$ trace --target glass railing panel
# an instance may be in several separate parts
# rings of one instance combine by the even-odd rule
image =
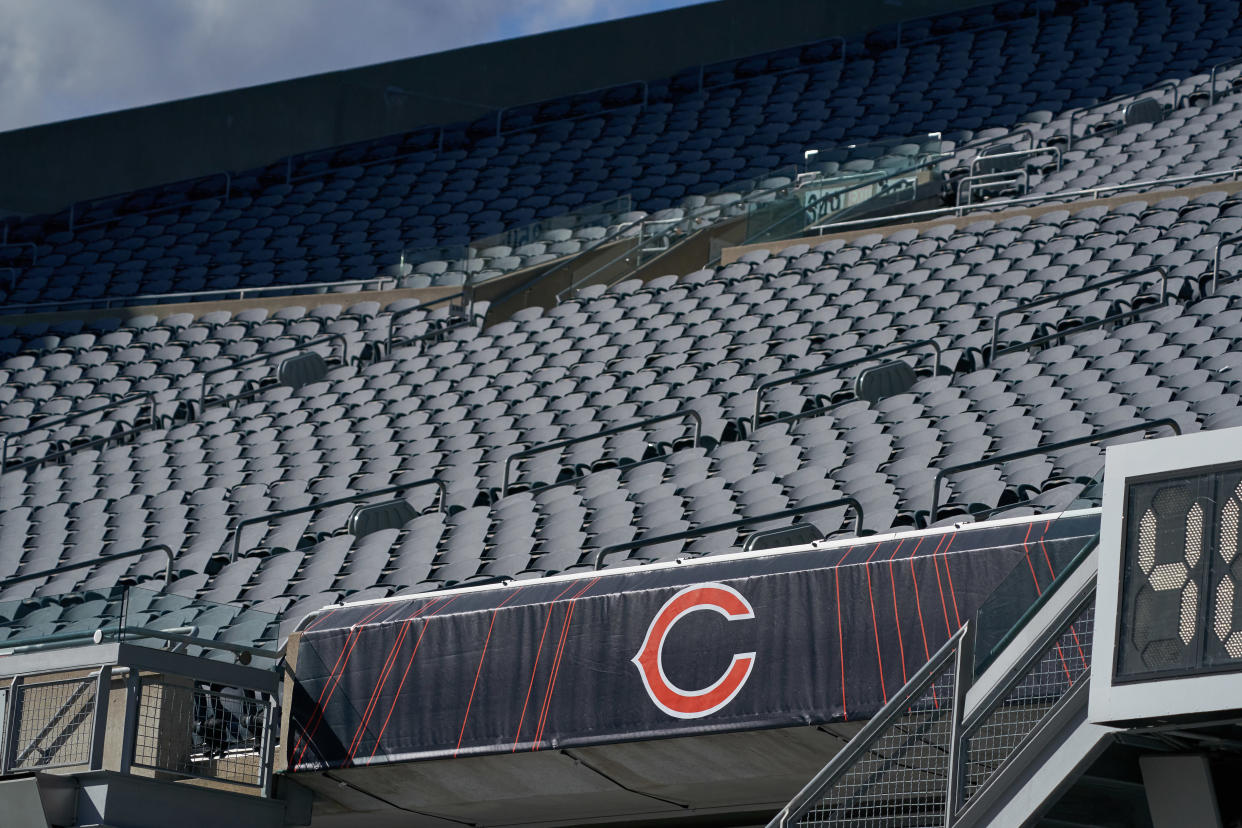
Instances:
[[[1093,550],[1098,542],[1099,513],[1079,514],[1061,515],[1052,523],[1036,522],[1031,525],[1039,540],[1026,543],[1025,553],[983,602],[976,613],[975,623],[974,668],[976,676],[981,675],[996,657]]]
[[[939,180],[939,163],[952,144],[933,135],[899,141],[888,141],[823,150],[808,150],[806,170],[799,174],[796,185],[774,194],[771,200],[753,202],[748,209],[745,244],[759,243],[797,236],[808,227],[832,220],[843,220],[853,213],[915,198],[920,189]]]
[[[278,647],[279,627],[277,614],[227,605],[142,587],[117,586],[106,590],[90,590],[0,603],[0,654],[16,653],[81,646],[108,641],[120,641],[146,647],[235,659],[240,649],[252,651],[243,660],[257,659],[260,664],[270,661],[261,651],[274,651]],[[210,642],[225,642],[230,648],[213,648]]]

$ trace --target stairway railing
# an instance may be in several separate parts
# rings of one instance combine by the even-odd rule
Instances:
[[[1019,620],[1017,627],[1027,627],[1048,607],[1035,636],[1006,635],[1003,640],[1025,647],[1019,655],[994,668],[1006,671],[1000,679],[980,688],[986,695],[968,706],[967,694],[976,683],[975,638],[981,619],[970,619],[769,824],[769,828],[792,826],[843,826],[952,825],[969,822],[1002,796],[1022,769],[1024,755],[1038,755],[1060,735],[1084,702],[1090,673],[1095,601],[1095,576],[1072,578],[1085,554],[1072,560]],[[1075,592],[1052,607],[1049,598],[1068,583],[1078,584]],[[1098,542],[1098,535],[1087,542],[1082,553],[1089,554]]]
[[[969,625],[957,632],[769,824],[769,828],[797,825],[811,826],[889,824],[892,814],[918,814],[926,825],[943,824],[949,809],[948,792],[954,711],[959,709],[957,679],[969,661]]]

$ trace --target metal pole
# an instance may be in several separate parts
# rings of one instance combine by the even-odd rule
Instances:
[[[94,707],[94,719],[91,740],[90,751],[89,768],[94,771],[103,769],[103,757],[106,738],[108,714],[108,706],[111,689],[111,677],[112,669],[111,665],[103,665],[100,669],[96,684],[96,693]]]

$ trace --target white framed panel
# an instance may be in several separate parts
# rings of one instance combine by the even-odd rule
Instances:
[[[1205,715],[1242,709],[1242,625],[1237,624],[1233,588],[1242,565],[1239,513],[1242,509],[1242,427],[1112,446],[1106,453],[1089,713],[1091,723],[1116,724],[1146,719]]]

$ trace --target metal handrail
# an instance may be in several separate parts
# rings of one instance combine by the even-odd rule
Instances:
[[[95,438],[46,455],[22,461],[11,466],[3,471],[13,471],[39,467],[51,461],[57,461],[77,452],[124,439],[150,429],[161,426],[158,419],[150,422]]]
[[[206,408],[206,389],[208,378],[226,372],[234,371],[238,369],[289,354],[308,350],[312,347],[333,341],[340,341],[342,350],[342,363],[348,363],[348,341],[343,333],[333,333],[312,339],[287,348],[272,352],[259,354],[228,365],[205,372],[201,376],[197,402],[201,410]],[[223,398],[217,402],[222,403],[248,395],[252,392],[243,392],[243,394],[228,398]]]
[[[1236,178],[1242,171],[1242,166],[1228,169],[1182,176],[1173,176],[1094,188],[1041,193],[993,201],[978,205],[963,205],[906,213],[812,225],[803,231],[821,236],[828,232],[843,232],[857,227],[909,223],[948,215],[960,218],[973,208],[992,212],[1009,207],[1019,207],[1051,200],[1061,201],[1086,197],[1098,199],[1108,193],[1224,178]]]
[[[1115,96],[1088,106],[1080,107],[1071,111],[1068,132],[1067,148],[1072,150],[1074,146],[1075,135],[1074,130],[1075,121],[1079,115],[1084,115],[1089,112],[1125,101],[1137,101],[1163,90],[1168,89],[1172,91],[1173,97],[1172,109],[1176,110],[1180,102],[1178,86],[1177,82],[1170,80],[1161,82],[1136,93],[1129,93]]]
[[[964,639],[970,632],[970,621],[956,631],[906,683],[861,729],[791,800],[768,824],[768,828],[785,828],[806,813],[821,797],[824,791],[838,781],[870,749],[871,743],[895,722],[907,713],[911,704],[945,669],[959,661],[959,653]]]
[[[1213,294],[1217,290],[1219,282],[1219,274],[1221,254],[1222,247],[1227,244],[1236,244],[1242,241],[1242,233],[1238,233],[1227,237],[1220,240],[1216,245],[1213,256],[1212,275],[1211,285]]]
[[[386,341],[387,352],[391,352],[393,345],[393,332],[397,319],[415,311],[425,310],[439,304],[465,297],[466,293],[464,290],[457,293],[445,296],[388,314],[388,327]]]
[[[664,241],[686,230],[686,225],[692,225],[706,215],[724,212],[719,205],[705,204],[687,211],[683,219],[673,220],[644,218],[630,224],[624,230],[632,229],[635,225],[639,225],[639,234],[630,247],[557,293],[557,304],[563,302],[567,294],[595,278],[599,273],[637,253],[636,266],[641,266],[643,247],[657,241]],[[746,192],[738,201],[726,206],[731,209],[740,204],[747,204],[763,196],[794,188],[792,183],[766,188],[756,187]],[[655,235],[644,236],[641,229],[648,223],[669,224],[666,228]],[[783,168],[777,168],[764,176],[770,178],[781,172]],[[606,285],[611,286],[628,277],[626,273]],[[671,249],[670,245],[658,250],[661,255]],[[729,220],[735,216],[720,216],[719,220]],[[714,220],[701,226],[705,227],[718,222]],[[701,229],[690,227],[691,231]],[[796,177],[796,167],[793,171]]]
[[[83,417],[127,406],[140,401],[146,401],[150,407],[150,418],[153,423],[157,418],[155,394],[149,391],[126,396],[93,408],[74,412],[56,417],[50,420],[43,420],[20,431],[7,432],[0,436],[0,474],[7,469],[7,460],[9,443],[11,439],[24,436],[61,425]]]
[[[596,554],[594,569],[601,570],[605,557],[616,552],[631,550],[663,543],[690,539],[717,532],[740,528],[757,523],[761,523],[791,517],[841,506],[850,506],[855,512],[855,534],[860,537],[864,531],[864,516],[862,506],[855,498],[847,496],[835,499],[717,524],[705,526],[681,532],[668,534],[601,548]]]
[[[400,282],[393,276],[378,276],[368,279],[328,282],[213,289],[167,293],[145,294],[129,297],[101,297],[97,298],[0,306],[0,315],[78,309],[129,307],[145,304],[166,304],[173,300],[200,301],[219,300],[231,297],[241,300],[254,295],[285,292],[292,296],[324,293],[330,288],[345,287],[356,287],[363,289],[385,290],[389,282],[394,289]],[[375,288],[364,288],[373,284]]]
[[[85,203],[77,202],[70,204],[68,211],[68,229],[71,235],[76,234],[76,230],[105,225],[131,216],[144,215],[151,215],[178,210],[197,203],[218,198],[231,198],[231,175],[227,170],[198,178],[188,180],[195,182],[221,175],[225,178],[225,189],[222,196],[207,196],[134,212],[121,214],[83,224],[77,224],[75,220],[76,210],[80,203],[88,207],[97,203],[130,194],[124,193],[91,200]],[[167,186],[158,189],[166,189]]]
[[[463,319],[453,323],[438,327],[434,327],[423,334],[407,337],[397,342],[397,346],[406,346],[429,340],[438,339],[454,331],[469,327],[475,324],[475,320],[469,319]]]
[[[232,553],[229,562],[235,562],[239,554],[242,529],[248,526],[268,522],[282,518],[357,502],[385,494],[393,494],[403,491],[424,486],[433,485],[439,489],[438,510],[442,513],[446,512],[447,485],[434,477],[382,488],[295,508],[268,513],[243,520],[234,528]]]
[[[1001,311],[993,316],[989,358],[989,363],[1000,354],[1021,350],[1056,339],[1136,315],[1151,307],[1164,306],[1168,299],[1167,283],[1169,278],[1164,266],[1154,265],[1136,272],[1121,274],[1115,277],[1089,284],[1077,289],[1047,296]],[[1050,334],[1002,348],[998,352],[997,345],[1000,318],[1005,316],[1026,312],[1033,308],[1058,303],[1069,297],[1092,292],[1145,275],[1158,272],[1161,283],[1161,296],[1159,305],[1152,305],[1142,308],[1137,308]]]
[[[7,241],[7,223],[5,236],[6,240],[2,243],[0,243],[0,247],[24,247],[28,246],[32,249],[31,260],[32,265],[37,264],[38,252],[38,244],[35,242],[11,242]]]
[[[1216,82],[1217,74],[1219,70],[1242,64],[1242,59],[1234,59],[1236,60],[1227,61],[1214,65],[1210,71],[1210,97],[1209,101],[1212,106],[1217,102],[1216,89]]]
[[[516,225],[490,238],[503,237],[503,244],[516,247],[538,240],[540,234],[564,225],[564,218],[574,217],[573,229],[592,226],[600,226],[601,221],[606,221],[605,226],[610,225],[615,217],[634,211],[634,202],[631,194],[627,193],[608,200],[588,203],[572,211]]]
[[[663,241],[683,231],[682,225],[705,213],[718,209],[715,205],[705,205],[679,220],[653,219],[645,216],[627,226],[627,230],[637,226],[639,231],[632,244],[615,256],[592,270],[588,274],[577,280],[557,293],[556,300],[559,305],[571,291],[576,292],[578,288],[593,279],[601,272],[633,255],[640,261],[644,246],[656,241]],[[648,236],[642,232],[648,223],[669,224],[665,229],[654,235]],[[661,254],[672,247],[668,245],[660,250]],[[642,262],[636,261],[636,266],[640,266]]]
[[[84,568],[92,567],[118,560],[147,554],[158,551],[163,552],[168,558],[165,575],[165,585],[171,583],[174,558],[174,552],[170,547],[164,544],[152,544],[136,549],[107,555],[39,571],[11,577],[0,582],[0,589],[19,583],[55,575]]]
[[[694,421],[694,442],[696,446],[701,442],[702,428],[702,416],[694,409],[683,409],[672,413],[648,418],[579,437],[562,439],[534,446],[506,457],[505,461],[501,497],[507,496],[510,484],[510,472],[514,462],[549,451],[561,449],[569,446],[606,438],[616,434],[639,429],[662,422],[681,419],[689,417]]]
[[[1044,627],[1042,632],[1030,642],[1027,648],[1008,670],[1005,678],[989,690],[985,697],[972,707],[968,717],[964,708],[956,711],[959,723],[955,733],[954,755],[960,759],[962,749],[985,720],[1009,695],[1021,682],[1029,678],[1029,671],[1033,669],[1076,619],[1096,598],[1097,576],[1093,573],[1080,589]],[[1037,728],[1025,734],[1002,760],[994,766],[984,783],[973,792],[969,804],[978,803],[980,795],[1004,771],[1035,734]],[[1050,705],[1039,719],[1045,721],[1072,698],[1070,691],[1090,683],[1090,657],[1084,657],[1086,671],[1070,682],[1070,688]],[[950,811],[953,816],[964,814],[962,773],[956,772],[949,776]],[[958,682],[970,681],[970,675],[959,675]],[[1055,582],[1043,595],[1053,595]],[[1029,622],[1034,616],[1033,612],[1024,622]],[[1048,600],[1038,602],[1041,608]]]
[[[1050,154],[1055,154],[1056,158],[1057,170],[1062,168],[1062,154],[1060,148],[1055,146],[1033,146],[1025,150],[1019,150],[1001,153],[975,156],[971,161],[969,171],[970,176],[975,176],[977,165],[982,161],[994,161],[1009,158],[1015,158]],[[1012,172],[1017,170],[1005,171]]]
[[[101,628],[90,634],[91,639],[96,643],[101,643],[104,639],[114,636],[124,639],[152,638],[210,649],[224,650],[241,655],[258,656],[274,660],[281,659],[284,655],[283,650],[275,650],[257,646],[250,646],[222,640],[202,638],[192,633],[188,634],[179,631],[180,628],[161,630],[145,627],[134,627],[126,626]]]
[[[1031,149],[1035,149],[1036,141],[1034,133],[1030,128],[1022,127],[1004,135],[970,141],[957,147],[957,151],[986,147],[995,144],[1014,141],[1023,136],[1027,138]]]
[[[1129,426],[1012,452],[998,454],[976,461],[949,466],[938,470],[933,481],[931,507],[928,517],[929,524],[935,524],[940,506],[940,484],[949,473],[988,467],[1024,458],[1043,455],[1066,448],[1098,442],[1129,434],[1147,431],[1162,427],[1169,427],[1177,436],[1182,433],[1180,425],[1172,418],[1159,418]]]
[[[974,191],[1007,182],[1021,180],[1023,192],[1029,191],[1030,173],[1024,168],[980,174],[972,174],[962,178],[958,181],[956,202],[962,203],[963,187],[967,193],[966,205],[972,204]]]
[[[554,274],[560,272],[577,260],[577,256],[565,256],[559,262],[530,280],[510,290],[493,300],[494,305],[501,304],[541,283]],[[591,249],[597,249],[623,238],[633,229],[640,226],[646,219],[645,214],[643,217],[618,226],[612,231],[592,244]],[[559,292],[556,300],[560,302]]]
[[[905,353],[921,348],[930,347],[934,354],[933,374],[939,374],[941,351],[939,344],[930,339],[925,339],[877,352],[842,363],[829,365],[785,377],[767,381],[757,386],[755,390],[755,402],[751,420],[751,431],[757,430],[763,393],[767,389],[783,385],[795,383],[809,378],[839,371],[882,358]]]

